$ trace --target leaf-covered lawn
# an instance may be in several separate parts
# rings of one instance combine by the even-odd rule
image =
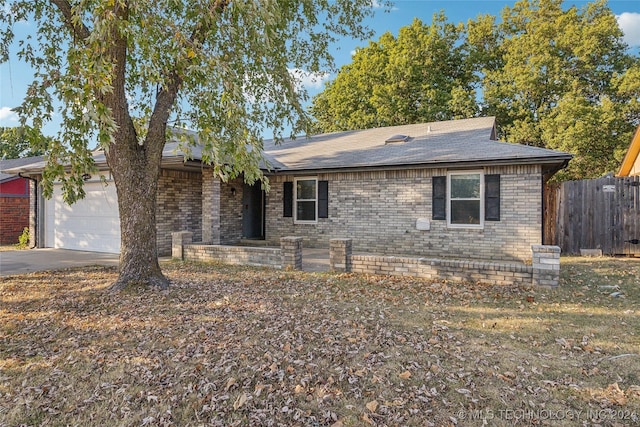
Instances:
[[[162,266],[173,285],[167,292],[133,289],[113,295],[105,290],[116,277],[116,270],[101,267],[0,278],[0,426],[30,425],[177,426],[220,425],[342,426],[505,425],[639,425],[640,414],[640,260],[562,258],[563,279],[559,290],[515,288],[358,275],[318,274],[199,264],[168,263]]]

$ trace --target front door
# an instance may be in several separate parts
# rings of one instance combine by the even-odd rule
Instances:
[[[252,185],[244,184],[243,189],[243,238],[250,239],[264,239],[264,214],[265,194],[261,187],[261,183],[257,182]]]

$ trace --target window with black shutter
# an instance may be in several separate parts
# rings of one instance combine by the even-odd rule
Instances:
[[[432,220],[446,220],[446,176],[434,176],[432,179]]]
[[[495,174],[493,175],[485,175],[484,179],[485,185],[485,221],[500,221],[500,175]]]
[[[501,211],[500,207],[501,199],[500,190],[501,192],[500,175],[496,174],[483,175],[480,171],[453,171],[444,176],[436,176],[432,178],[432,220],[447,220],[448,227],[463,227],[482,228],[484,221],[500,221]],[[481,194],[485,195],[482,199]]]
[[[318,218],[329,218],[328,209],[328,181],[318,181]]]
[[[283,182],[283,217],[293,217],[293,182]]]

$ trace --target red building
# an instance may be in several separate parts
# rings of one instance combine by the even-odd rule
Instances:
[[[24,228],[29,226],[29,207],[30,199],[29,180],[16,175],[7,174],[2,171],[41,160],[41,157],[36,158],[32,157],[30,158],[4,160],[0,160],[0,245],[13,244],[18,243],[18,238],[22,233]]]

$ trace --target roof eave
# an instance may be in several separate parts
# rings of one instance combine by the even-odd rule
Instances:
[[[277,168],[271,171],[263,170],[266,175],[281,174],[300,174],[323,173],[352,172],[379,170],[396,170],[450,168],[463,169],[482,167],[518,165],[544,165],[549,166],[544,173],[547,173],[553,169],[553,174],[566,166],[573,157],[572,155],[563,153],[563,155],[532,158],[514,159],[476,160],[444,162],[440,161],[425,163],[412,163],[388,165],[355,166],[316,168]]]
[[[640,153],[640,124],[634,134],[634,136],[620,167],[616,176],[619,177],[629,176],[629,174],[637,158]]]

